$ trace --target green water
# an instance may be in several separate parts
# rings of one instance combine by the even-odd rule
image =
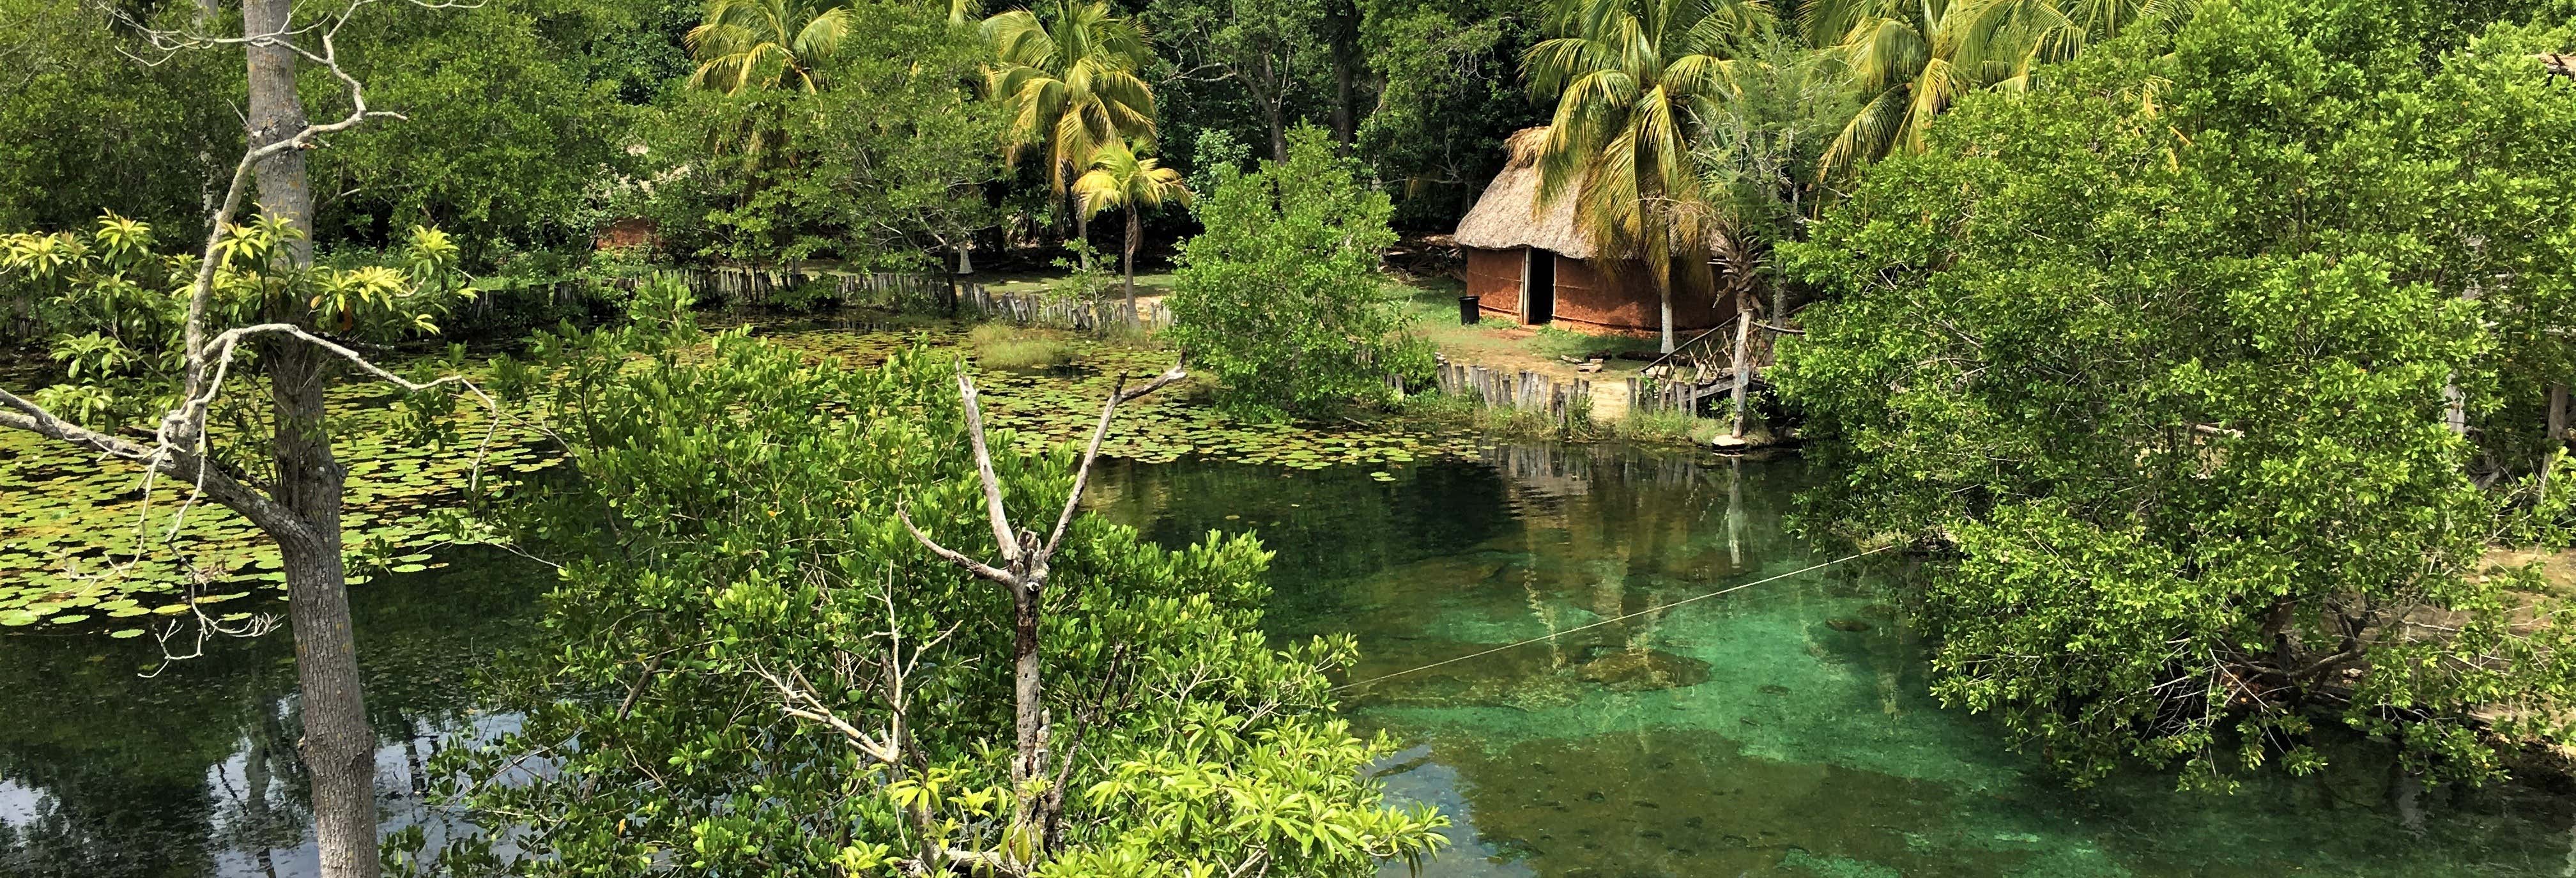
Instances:
[[[2428,793],[2423,833],[2406,832],[2389,806],[2384,763],[2347,746],[2348,768],[2314,779],[2255,783],[2233,798],[2173,792],[2170,777],[2139,775],[2073,794],[2001,744],[1991,723],[1938,708],[1925,698],[1921,646],[1897,619],[1887,592],[1906,571],[1870,561],[1803,574],[1662,611],[1655,607],[1839,557],[1841,547],[1799,542],[1781,524],[1804,474],[1796,461],[1732,464],[1705,457],[1532,446],[1394,465],[1300,469],[1204,462],[1110,465],[1093,505],[1172,544],[1215,530],[1258,530],[1275,552],[1275,634],[1356,633],[1366,653],[1357,681],[1644,610],[1644,616],[1362,687],[1346,698],[1355,720],[1405,744],[1380,770],[1398,797],[1437,803],[1456,818],[1453,848],[1422,871],[1431,876],[1938,876],[2569,875],[2576,808],[2528,785]],[[143,680],[158,650],[149,640],[22,632],[0,634],[0,876],[310,876],[289,644],[284,636],[209,642],[205,656]],[[378,729],[381,804],[389,829],[423,823],[433,835],[462,826],[411,793],[412,766],[448,736],[489,731],[510,719],[478,712],[465,680],[497,650],[531,638],[541,571],[502,553],[448,550],[446,568],[389,577],[357,589],[358,635]]]
[[[1907,573],[1896,564],[1858,561],[1659,611],[1657,607],[1841,557],[1848,548],[1799,541],[1782,524],[1805,474],[1797,461],[1731,463],[1620,451],[1526,447],[1495,450],[1483,461],[1416,464],[1385,485],[1342,469],[1296,474],[1209,462],[1128,468],[1107,480],[1110,513],[1170,543],[1214,529],[1257,528],[1276,551],[1274,633],[1284,637],[1352,631],[1366,656],[1349,677],[1360,681],[1559,631],[1561,637],[1360,687],[1345,702],[1357,722],[1407,742],[1382,773],[1398,796],[1436,803],[1458,819],[1452,851],[1422,870],[1428,876],[1975,876],[2576,875],[2569,801],[2523,785],[2428,793],[2423,833],[2407,832],[2389,804],[2386,760],[2357,741],[2336,751],[2350,767],[2310,779],[2254,782],[2234,796],[2175,792],[2169,775],[2126,775],[2082,794],[2065,790],[2031,757],[2007,750],[1991,722],[1940,708],[1927,697],[1922,645],[1897,618],[1888,590]],[[1573,630],[1644,610],[1630,620]]]

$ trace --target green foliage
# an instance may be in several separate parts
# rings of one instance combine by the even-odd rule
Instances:
[[[993,220],[980,187],[998,173],[991,145],[1000,133],[997,108],[971,99],[958,83],[976,70],[985,51],[972,29],[950,23],[943,11],[900,0],[877,0],[832,9],[845,23],[829,62],[810,60],[821,71],[818,88],[744,88],[735,93],[699,90],[684,93],[648,132],[655,182],[640,208],[657,219],[665,247],[679,254],[768,263],[830,256],[859,267],[911,267],[927,262],[924,250],[953,243]]]
[[[94,231],[0,234],[0,299],[55,331],[49,353],[66,380],[38,391],[36,401],[93,429],[112,431],[134,419],[171,410],[178,400],[184,367],[182,329],[198,265],[194,258],[163,256],[155,250],[153,229],[145,223],[110,214],[98,219]],[[301,234],[282,220],[263,218],[228,231],[214,273],[208,325],[219,327],[250,325],[281,309],[309,310],[317,327],[358,338],[387,339],[438,332],[437,320],[472,293],[451,281],[457,247],[438,230],[416,227],[394,263],[294,268],[285,254]],[[244,374],[258,361],[253,346],[241,347]]]
[[[526,722],[491,746],[443,755],[463,802],[528,824],[526,874],[650,874],[672,865],[706,873],[890,875],[925,849],[990,850],[1012,808],[1010,783],[1009,600],[999,588],[933,556],[905,532],[899,509],[934,537],[971,555],[994,556],[949,360],[915,349],[862,369],[732,333],[698,336],[678,286],[657,283],[638,295],[636,326],[597,334],[541,337],[535,350],[551,371],[495,383],[544,412],[573,448],[583,479],[519,498],[511,530],[567,554],[562,584],[546,601],[556,647],[523,655],[511,680]],[[1222,875],[1259,856],[1278,874],[1370,875],[1378,858],[1426,854],[1443,819],[1426,810],[1390,811],[1358,769],[1390,746],[1356,739],[1331,713],[1325,672],[1352,660],[1347,637],[1273,649],[1259,627],[1266,554],[1251,537],[1216,537],[1175,552],[1144,542],[1132,528],[1077,517],[1045,591],[1041,640],[1066,812],[1063,842],[1040,873],[1057,876]],[[1010,432],[995,433],[995,466],[1012,510],[1053,510],[1070,486],[1070,449],[1021,455]],[[814,715],[836,717],[869,735],[897,728],[906,757],[885,766]],[[787,702],[775,680],[790,680],[815,700]],[[553,767],[531,775],[518,767],[540,755]]]
[[[642,16],[635,1],[594,3],[571,0],[492,0],[469,9],[431,10],[396,6],[359,17],[339,39],[343,46],[361,46],[350,72],[366,83],[371,106],[403,112],[407,118],[360,126],[313,153],[312,172],[316,191],[339,195],[321,204],[316,240],[327,246],[400,246],[403,228],[432,224],[453,234],[478,269],[514,249],[588,249],[592,233],[608,220],[607,181],[635,173],[640,162],[626,151],[639,109],[619,101],[630,72],[610,68],[602,35],[635,31]],[[305,70],[306,95],[328,93],[327,73]]]
[[[309,157],[315,190],[323,194],[314,243],[323,249],[400,247],[410,225],[435,225],[456,236],[468,263],[479,268],[486,246],[585,246],[603,205],[596,199],[612,175],[625,173],[630,110],[618,100],[660,69],[637,25],[655,3],[646,1],[490,0],[467,8],[423,9],[381,3],[359,14],[338,36],[348,70],[366,84],[371,108],[405,114],[344,132]],[[242,55],[234,45],[182,51],[164,58],[108,8],[163,28],[221,34],[238,27],[238,12],[230,7],[201,22],[201,3],[92,4],[63,0],[0,1],[0,30],[12,34],[0,64],[21,73],[0,84],[0,228],[66,228],[108,210],[193,238],[201,235],[208,198],[216,198],[241,145]],[[313,116],[334,112],[341,86],[309,63],[301,71]]]
[[[2171,40],[2144,33],[2098,48],[2053,74],[2060,88],[1969,97],[1928,131],[1925,151],[1877,164],[1807,243],[1783,247],[1789,271],[1838,298],[1802,312],[1811,335],[1784,340],[1778,382],[1809,416],[1842,483],[1820,507],[1861,532],[1904,534],[1939,547],[1921,607],[1937,639],[1934,690],[1948,703],[1997,714],[2014,734],[2081,781],[2128,762],[2183,766],[2191,782],[2215,783],[2274,762],[2303,773],[2321,764],[2303,736],[2320,716],[2405,745],[2409,768],[2447,779],[2497,775],[2500,748],[2531,740],[2568,741],[2576,631],[2523,573],[2481,571],[2481,553],[2501,535],[2563,533],[2566,486],[2535,502],[2543,387],[2570,379],[2568,343],[2545,328],[2572,320],[2569,213],[2576,210],[2576,103],[2547,88],[2529,55],[2566,44],[2568,31],[2498,24],[2456,49],[2400,9],[2262,0],[2210,7]],[[2453,399],[2466,430],[2445,428]]]
[[[1402,184],[1396,208],[1396,223],[1448,231],[1502,164],[1502,140],[1514,130],[1545,122],[1545,108],[1532,106],[1519,86],[1517,59],[1538,38],[1537,17],[1520,4],[1487,0],[1364,0],[1358,3],[1361,20],[1358,49],[1368,71],[1379,83],[1372,109],[1358,126],[1358,150],[1383,179]]]
[[[1387,197],[1360,184],[1357,162],[1338,156],[1323,132],[1310,128],[1297,131],[1287,162],[1265,161],[1257,173],[1233,176],[1204,198],[1198,215],[1207,230],[1187,242],[1168,304],[1175,316],[1172,335],[1192,367],[1212,372],[1223,384],[1222,406],[1243,416],[1314,415],[1354,401],[1379,404],[1391,399],[1385,376],[1425,377],[1431,368],[1428,348],[1405,333],[1403,316],[1379,275],[1379,252],[1396,240],[1386,224],[1391,208]]]
[[[1157,132],[1156,97],[1141,73],[1154,61],[1143,30],[1103,0],[1054,0],[1038,9],[1020,8],[999,13],[984,21],[980,28],[993,56],[983,75],[986,96],[1001,109],[1003,152],[1014,163],[1033,153],[1042,155],[1050,191],[1064,191],[1074,175],[1082,173],[1099,150],[1133,141],[1150,145]]]
[[[72,0],[10,0],[0,3],[0,31],[10,35],[0,47],[0,67],[14,72],[0,82],[0,229],[70,228],[109,210],[153,225],[202,224],[202,181],[224,172],[241,137],[241,124],[233,109],[242,97],[239,55],[186,52],[149,68],[131,62],[122,51],[145,51],[131,31],[111,26],[101,5]]]

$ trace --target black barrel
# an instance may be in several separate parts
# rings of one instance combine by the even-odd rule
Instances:
[[[1461,325],[1476,325],[1479,321],[1479,297],[1473,296],[1462,296],[1458,300]]]

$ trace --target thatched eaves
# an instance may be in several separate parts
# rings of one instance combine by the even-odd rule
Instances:
[[[1591,259],[1595,253],[1591,240],[1575,225],[1573,192],[1564,192],[1540,210],[1541,173],[1536,166],[1537,147],[1548,131],[1544,126],[1519,130],[1505,141],[1508,154],[1506,165],[1459,224],[1454,236],[1459,246],[1487,249],[1539,248],[1577,259]]]

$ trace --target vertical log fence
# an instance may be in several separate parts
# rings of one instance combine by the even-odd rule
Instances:
[[[1592,383],[1582,379],[1560,382],[1552,376],[1529,371],[1508,372],[1470,364],[1443,362],[1437,368],[1437,382],[1441,392],[1473,398],[1486,406],[1541,413],[1549,423],[1561,428],[1571,427],[1580,420],[1588,420],[1591,407]]]
[[[725,267],[664,269],[656,273],[677,277],[699,301],[765,305],[817,281],[829,284],[829,293],[836,298],[898,308],[950,309],[1020,324],[1086,331],[1117,327],[1159,330],[1172,324],[1171,312],[1158,301],[1144,301],[1131,311],[1122,300],[1070,301],[1036,294],[996,292],[972,281],[952,284],[944,277],[922,274],[826,272],[786,269]],[[625,278],[615,283],[631,290],[642,278]]]

